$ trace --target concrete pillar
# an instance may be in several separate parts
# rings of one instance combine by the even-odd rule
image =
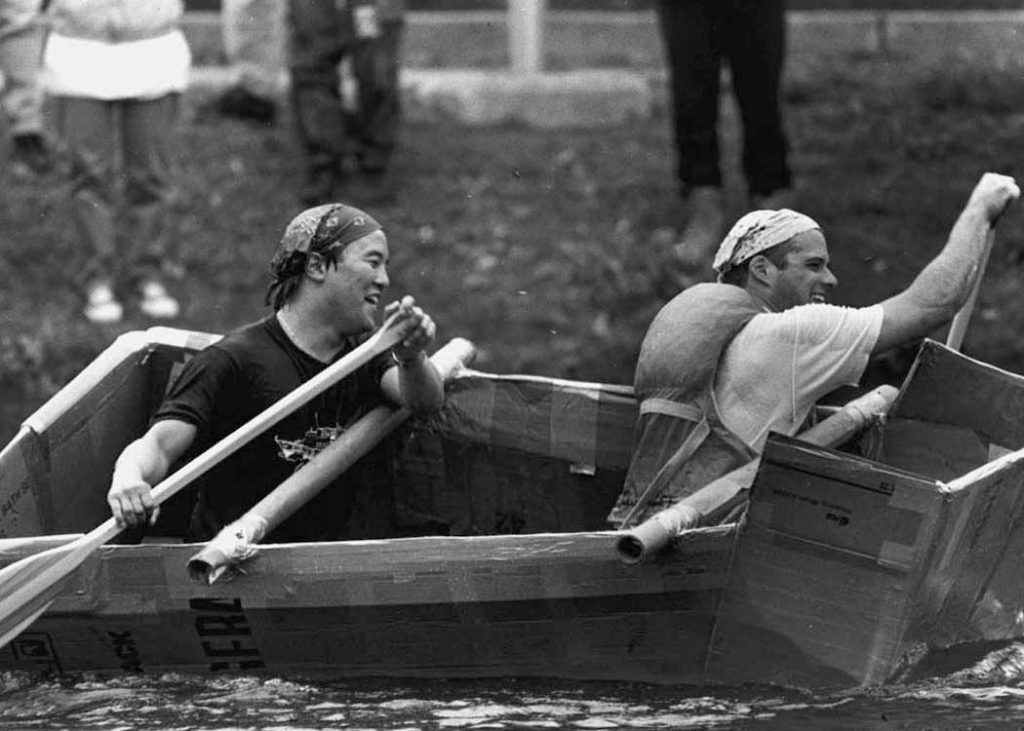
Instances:
[[[511,66],[514,72],[525,75],[537,73],[543,70],[543,53],[544,19],[546,8],[546,0],[509,0],[508,21]]]

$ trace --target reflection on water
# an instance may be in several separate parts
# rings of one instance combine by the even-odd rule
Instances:
[[[0,729],[61,731],[107,729],[227,731],[241,729],[304,731],[308,729],[383,729],[407,731],[434,729],[744,729],[749,728],[820,729],[1020,728],[1024,721],[1024,690],[1011,686],[956,686],[941,682],[876,690],[820,695],[767,688],[716,689],[671,688],[629,684],[517,681],[399,682],[385,680],[316,684],[283,679],[240,676],[210,678],[177,674],[104,678],[89,675],[46,681],[17,674],[0,676]]]

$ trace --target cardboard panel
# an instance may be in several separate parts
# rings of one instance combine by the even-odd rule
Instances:
[[[883,427],[880,449],[874,457],[877,461],[939,481],[948,481],[960,476],[986,463],[989,459],[989,447],[987,442],[971,429],[915,420],[889,417]]]
[[[1021,529],[1024,525],[1024,460],[1016,453],[978,472],[977,477],[949,495],[948,513],[937,535],[936,550],[929,563],[918,598],[912,623],[908,630],[908,640],[922,642],[933,647],[943,647],[957,642],[999,638],[1001,631],[1015,625],[1024,606],[1020,570]]]
[[[90,575],[97,596],[88,604],[70,595],[60,610],[48,613],[15,643],[22,652],[0,655],[0,670],[52,664],[67,672],[79,670],[175,670],[213,673],[231,670],[318,673],[345,676],[486,677],[513,675],[698,683],[702,681],[707,647],[735,538],[735,529],[710,529],[687,536],[682,549],[648,565],[627,568],[617,561],[612,533],[412,539],[267,547],[233,580],[207,586],[189,580],[184,566],[195,547],[178,545],[106,547]]]
[[[934,482],[872,462],[773,435],[769,440],[752,491],[746,526],[742,529],[709,657],[708,678],[716,682],[761,682],[820,687],[877,683],[886,680],[899,658],[910,603],[931,548],[936,527],[943,510],[943,499]]]
[[[895,418],[910,419],[972,429],[991,442],[1013,450],[1024,447],[1024,421],[1020,418],[1024,410],[1024,377],[969,358],[928,339],[923,345],[900,396],[890,415]]]

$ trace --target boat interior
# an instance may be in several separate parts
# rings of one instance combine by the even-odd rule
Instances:
[[[630,387],[533,377],[483,374],[467,369],[449,383],[446,402],[439,415],[409,421],[378,448],[388,463],[388,484],[372,480],[360,489],[338,539],[384,538],[417,535],[487,535],[608,530],[606,517],[619,492],[628,463],[636,406]],[[86,532],[109,517],[105,497],[114,460],[126,444],[142,433],[169,384],[188,357],[217,339],[216,335],[158,327],[124,334],[71,382],[26,421],[15,439],[0,453],[0,538]],[[948,482],[1023,444],[1024,430],[1014,408],[1024,396],[1023,379],[927,341],[889,417],[841,448],[843,454],[930,481]],[[180,540],[192,498],[187,488],[163,505],[163,517],[147,540]],[[811,454],[840,454],[820,447],[794,450],[788,439],[772,436],[766,451],[760,482],[769,465]]]

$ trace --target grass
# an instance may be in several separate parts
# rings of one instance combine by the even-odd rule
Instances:
[[[681,224],[668,120],[663,112],[623,128],[541,131],[515,126],[468,128],[451,124],[406,126],[395,171],[399,191],[393,203],[366,207],[386,224],[392,246],[392,294],[413,293],[440,324],[439,342],[465,335],[481,348],[478,368],[503,372],[526,372],[614,382],[630,382],[639,342],[651,317],[679,288],[670,268],[670,250]],[[975,181],[986,169],[1018,175],[1017,149],[1024,132],[1024,81],[1018,71],[961,63],[917,70],[904,58],[847,57],[799,65],[787,78],[786,105],[796,173],[801,181],[798,207],[821,221],[829,239],[840,284],[836,299],[841,304],[866,305],[899,291],[938,250]],[[186,114],[181,131],[175,228],[181,278],[171,283],[185,307],[175,326],[221,332],[261,316],[266,262],[287,220],[299,209],[293,194],[301,176],[289,125],[264,130],[203,115]],[[81,319],[78,275],[86,259],[69,226],[66,185],[58,180],[15,181],[7,168],[0,170],[0,290],[3,304],[0,322],[0,430],[8,437],[22,419],[121,333],[153,324],[133,315],[116,327],[93,326]],[[1024,371],[1024,313],[1018,305],[1024,255],[1021,209],[1014,209],[1003,221],[965,350],[1009,370]],[[723,121],[728,190],[734,217],[744,211],[735,114],[727,104]]]

